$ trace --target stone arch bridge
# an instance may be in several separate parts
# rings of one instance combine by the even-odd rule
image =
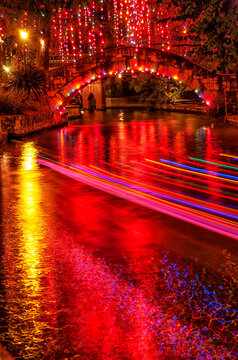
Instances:
[[[102,53],[97,53],[92,56],[83,57],[66,64],[62,64],[51,62],[52,67],[49,71],[49,91],[50,105],[53,111],[61,110],[78,94],[82,92],[84,107],[88,99],[93,95],[96,101],[96,109],[105,109],[105,95],[103,85],[103,79],[109,76],[116,76],[121,77],[121,73],[125,71],[133,73],[142,72],[149,72],[164,76],[168,76],[187,85],[191,89],[195,91],[204,101],[208,107],[217,106],[226,103],[226,94],[229,93],[235,98],[232,111],[237,113],[237,101],[238,97],[237,88],[237,76],[233,75],[215,74],[207,69],[183,57],[173,54],[173,53],[151,48],[117,47],[118,48],[107,49]],[[234,103],[236,107],[234,110]]]

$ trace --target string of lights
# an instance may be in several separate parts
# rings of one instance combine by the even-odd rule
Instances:
[[[160,23],[159,20],[163,18],[165,14],[171,16],[171,10],[166,9],[166,4],[158,6],[152,1],[144,0],[113,0],[106,2],[103,0],[90,0],[86,2],[78,4],[78,6],[73,8],[61,7],[53,10],[51,21],[51,34],[50,55],[60,56],[62,60],[66,62],[70,59],[85,55],[92,55],[97,52],[103,52],[104,48],[111,42],[115,46],[121,46],[150,47],[157,43],[160,48],[169,50],[172,36],[171,31],[173,26],[170,22]],[[19,25],[24,31],[32,32],[31,23],[35,24],[34,25],[33,33],[42,33],[36,18],[28,21],[29,14],[24,11],[24,15],[21,19]],[[3,39],[6,34],[3,21],[1,21],[3,15],[0,13],[0,38]],[[26,53],[32,45],[30,42],[24,45]],[[42,9],[42,16],[44,16],[44,9]],[[181,27],[182,33],[185,29]]]

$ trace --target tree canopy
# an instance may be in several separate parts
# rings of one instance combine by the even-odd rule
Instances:
[[[178,40],[181,41],[188,42],[193,45],[191,48],[190,55],[195,54],[201,59],[205,57],[213,63],[214,70],[224,71],[227,68],[231,69],[237,67],[238,59],[238,2],[235,0],[201,0],[197,1],[191,0],[172,0],[170,1],[165,1],[169,7],[174,6],[176,9],[175,16],[169,20],[176,21],[181,21],[188,25],[183,38],[178,36]],[[160,21],[168,21],[168,19],[163,19]]]
[[[84,34],[90,30],[94,37],[95,43],[100,40],[95,37],[103,31],[105,39],[110,38],[112,44],[122,44],[121,39],[122,37],[126,44],[137,44],[137,46],[148,46],[149,42],[146,36],[158,43],[170,50],[186,55],[184,49],[190,50],[187,54],[192,60],[201,62],[214,70],[223,72],[228,69],[237,69],[238,57],[238,4],[236,0],[201,0],[197,1],[191,0],[148,0],[147,2],[151,8],[147,15],[142,15],[141,23],[149,23],[140,29],[135,21],[133,12],[125,12],[125,8],[115,9],[112,1],[105,1],[101,11],[101,2],[96,6],[91,4],[89,0],[78,1],[74,0],[2,0],[1,5],[11,13],[18,15],[25,11],[37,21],[40,37],[44,38],[45,46],[42,66],[47,69],[47,53],[50,46],[50,37],[52,29],[52,18],[60,8],[71,9],[77,22],[77,7],[89,8],[87,21],[93,21],[93,28],[81,24],[80,33],[82,46],[84,46],[92,35]],[[150,35],[145,35],[146,30],[151,29]],[[135,42],[135,33],[139,29],[137,37]],[[165,24],[164,28],[160,29],[161,23]],[[167,31],[168,36],[162,35]],[[69,20],[69,27],[73,22]],[[41,49],[37,51],[40,55]],[[120,19],[120,26],[117,24]],[[140,6],[138,1],[136,6]],[[78,29],[77,25],[73,28]]]

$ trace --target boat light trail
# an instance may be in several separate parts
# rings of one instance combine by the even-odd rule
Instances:
[[[233,155],[221,153],[218,155],[225,157],[229,157],[233,159],[238,160],[238,157],[235,155]]]
[[[144,188],[139,187],[139,186],[128,183],[114,179],[113,178],[102,175],[99,174],[73,164],[70,165],[75,168],[80,170],[84,170],[86,172],[91,175],[96,176],[104,180],[110,181],[117,184],[139,191],[165,199],[171,201],[173,201],[180,204],[190,206],[201,210],[206,211],[223,216],[230,218],[237,221],[238,220],[238,216],[231,214],[226,213],[213,208],[209,208],[205,206],[201,205],[197,203],[193,203],[185,200],[183,200],[170,196],[160,193]],[[119,176],[116,177],[122,178],[128,181],[129,179]],[[188,199],[189,197],[188,196],[184,196],[184,198]],[[137,182],[135,182],[142,185],[146,185]],[[191,200],[196,200],[192,198],[191,198]],[[174,193],[170,192],[168,192],[172,194]],[[161,189],[157,189],[160,190],[161,192]],[[154,188],[156,187],[151,187]]]
[[[207,196],[207,187],[203,186],[199,186],[195,187],[190,185],[191,183],[187,182],[185,183],[178,180],[176,182],[168,180],[166,176],[160,175],[155,174],[141,169],[135,168],[126,164],[119,163],[123,167],[125,167],[127,172],[132,173],[134,174],[135,170],[140,173],[145,174],[148,179],[156,180],[156,181],[160,183],[162,182],[168,185],[172,185],[177,187],[177,186],[182,188],[187,189],[194,191],[204,194],[204,192]],[[218,191],[213,190],[213,191],[209,190],[209,195],[211,195],[222,198],[230,200],[237,202],[238,201],[238,197],[222,194]],[[115,165],[104,161],[99,161],[102,163],[113,168],[115,167],[117,169],[121,169],[121,167]],[[144,164],[136,162],[138,164],[143,165],[150,168],[151,167]],[[114,176],[119,176],[114,173],[110,173]],[[181,194],[181,192],[175,191],[176,192],[180,194]],[[89,166],[94,168],[96,168],[93,166]],[[153,169],[158,169],[153,167]],[[150,175],[152,174],[153,176]]]
[[[231,169],[237,171],[238,171],[238,167],[227,165],[224,163],[218,163],[214,162],[201,159],[190,157],[189,158],[189,159],[195,161],[199,162],[213,165],[217,165],[217,166],[226,168]]]
[[[178,202],[180,201],[184,202],[191,200],[196,201],[197,204],[189,202],[188,204],[188,201],[186,205],[194,207],[199,206],[205,206],[206,211],[208,211],[212,212],[211,209],[207,210],[207,201],[202,200],[195,198],[195,197],[182,194],[179,192],[175,191],[171,191],[167,189],[140,182],[133,180],[133,183],[141,185],[147,187],[147,189],[143,188],[139,188],[139,190],[146,192],[150,190],[155,191],[153,190],[160,191],[160,193],[154,193],[152,194],[160,197],[165,196],[170,196],[170,199],[170,200]],[[127,181],[127,186],[132,186],[133,188],[133,184],[132,185],[128,183],[129,180],[131,184],[131,179],[126,178],[126,177],[115,174],[95,166],[91,165],[90,164],[90,168],[92,168],[98,172],[102,172],[114,177]],[[213,205],[216,209],[213,211],[218,210],[227,210],[227,208],[223,206],[219,205]],[[237,214],[237,210],[229,209],[231,210],[235,213]],[[175,195],[175,194],[180,198],[177,198],[171,197]],[[77,168],[74,164],[72,166]],[[229,216],[225,215],[225,216],[230,217],[230,213]],[[112,178],[109,179],[113,180]]]
[[[162,165],[171,168],[175,169],[178,171],[180,171],[192,173],[198,175],[209,177],[217,179],[224,180],[237,184],[237,182],[236,180],[228,179],[221,177],[213,175],[212,176],[210,172],[205,173],[196,171],[195,171],[188,169],[183,168],[184,166],[181,167],[179,163],[175,163],[175,164],[179,164],[177,165],[179,166],[169,165],[163,162],[158,162],[153,160],[147,159],[144,160],[146,161],[160,165]],[[167,160],[164,161],[167,162]],[[169,162],[172,163],[174,162]]]
[[[38,163],[46,166],[60,173],[93,187],[111,194],[117,196],[154,210],[163,213],[206,229],[234,239],[238,240],[238,228],[236,222],[222,218],[223,212],[215,211],[216,215],[212,215],[208,213],[201,211],[203,207],[199,207],[198,211],[186,206],[185,202],[179,202],[179,204],[171,203],[171,202],[168,196],[163,196],[163,199],[156,197],[161,195],[136,186],[128,185],[127,183],[113,179],[107,176],[100,175],[83,167],[77,167],[77,170],[67,165],[49,161],[43,158],[38,158]],[[234,216],[232,218],[238,218]]]
[[[214,171],[219,174],[220,174],[220,170],[221,169],[217,169],[217,165],[213,165],[206,163],[208,164],[194,164],[194,161],[190,160],[183,160],[183,164],[182,162],[181,165],[186,165],[192,167],[196,166],[196,169],[200,170],[204,170],[204,169],[209,173],[213,172]],[[224,169],[222,168],[221,170],[226,171],[224,174],[225,175],[229,174],[229,176],[238,176],[237,171],[232,170],[228,169]],[[216,170],[212,169],[212,167],[216,167]],[[207,167],[204,167],[205,166]]]
[[[197,184],[198,182],[205,183],[206,185],[209,183],[213,185],[216,184],[225,188],[237,191],[237,187],[230,185],[212,181],[212,180],[207,179],[203,179],[196,177],[196,173],[188,170],[182,169],[177,169],[176,167],[161,163],[152,160],[146,159],[144,160],[155,164],[156,165],[160,165],[180,171],[188,173],[192,173],[192,176],[178,173],[177,172],[176,177],[180,177],[183,179],[185,178],[196,182]],[[132,163],[138,164],[142,166],[150,169],[156,171],[157,174],[159,172],[157,171],[171,175],[174,177],[174,172],[167,170],[162,169],[149,165],[143,163],[135,162],[137,161],[132,161]],[[205,174],[201,174],[202,176],[206,176]]]
[[[205,174],[214,175],[214,176],[226,179],[231,179],[237,181],[238,181],[238,177],[221,173],[219,173],[202,169],[197,168],[171,161],[163,159],[160,159],[161,162],[177,166],[182,168],[189,169],[196,172]]]

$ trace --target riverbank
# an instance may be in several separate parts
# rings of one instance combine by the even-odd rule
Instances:
[[[28,112],[22,115],[0,115],[0,144],[6,143],[8,139],[17,139],[22,138],[26,136],[41,132],[48,129],[57,128],[66,125],[68,122],[68,113],[65,111],[57,112],[53,114],[49,111],[35,112]]]
[[[225,121],[230,124],[237,126],[238,126],[238,115],[228,115],[225,117]]]

